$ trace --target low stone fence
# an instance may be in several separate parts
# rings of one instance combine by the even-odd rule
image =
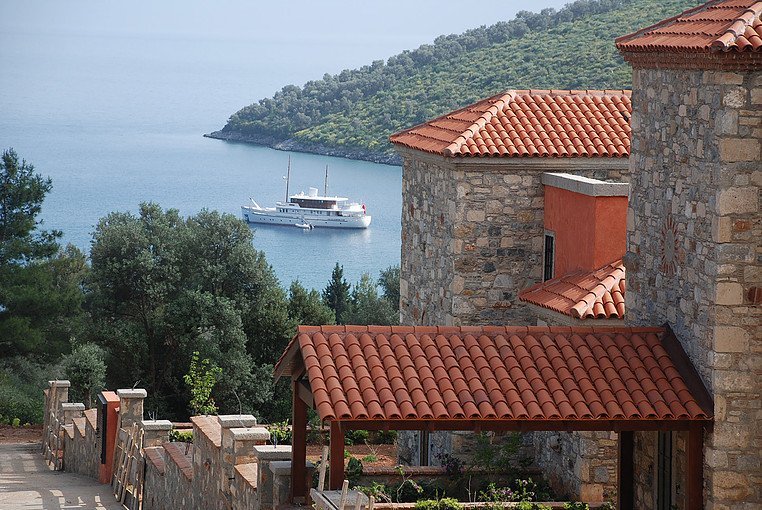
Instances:
[[[68,403],[68,381],[51,381],[45,391],[46,405],[42,452],[55,468],[78,473],[112,484],[116,495],[129,509],[168,510],[183,508],[201,508],[211,510],[270,510],[287,501],[290,495],[291,446],[269,446],[270,432],[250,415],[192,416],[193,443],[169,442],[173,424],[166,420],[143,420],[143,401],[147,395],[142,388],[103,392],[96,408],[86,409],[82,403]],[[311,478],[311,464],[307,471]]]

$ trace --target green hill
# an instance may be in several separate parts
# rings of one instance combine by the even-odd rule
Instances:
[[[614,45],[615,38],[674,15],[698,3],[694,0],[577,0],[558,11],[546,9],[539,13],[521,12],[513,20],[471,30],[459,35],[440,36],[434,42],[358,69],[345,71],[306,83],[302,88],[289,84],[271,98],[263,99],[233,114],[223,129],[207,136],[262,144],[281,148],[389,162],[397,161],[387,138],[392,133],[510,88],[607,89],[630,88],[631,71],[618,54]]]

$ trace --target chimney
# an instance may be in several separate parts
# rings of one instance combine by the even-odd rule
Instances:
[[[544,173],[541,180],[544,185],[544,223],[545,233],[543,267],[543,279],[546,280],[576,271],[592,271],[622,257],[626,251],[626,228],[629,183],[608,182],[565,173]]]

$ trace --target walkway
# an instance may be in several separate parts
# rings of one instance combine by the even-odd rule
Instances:
[[[30,444],[0,444],[0,510],[35,510],[40,509],[49,510],[78,509],[123,510],[122,506],[115,501],[109,486],[100,484],[95,480],[81,475],[51,471],[41,456],[39,444]]]

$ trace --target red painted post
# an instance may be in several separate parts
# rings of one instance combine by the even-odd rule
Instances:
[[[291,474],[292,502],[304,502],[307,494],[306,465],[306,439],[307,417],[307,407],[305,403],[299,396],[298,387],[299,383],[295,378],[292,382],[293,398],[292,441],[292,457]]]
[[[330,459],[329,463],[330,469],[329,490],[338,490],[342,488],[344,477],[344,434],[338,421],[332,420],[330,423]]]

